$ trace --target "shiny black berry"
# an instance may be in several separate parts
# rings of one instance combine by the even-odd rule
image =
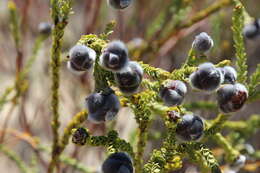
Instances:
[[[87,141],[87,139],[89,136],[89,135],[86,129],[81,127],[77,129],[76,130],[72,135],[72,141],[74,144],[81,145],[85,145]]]
[[[70,49],[69,56],[69,60],[67,65],[69,69],[73,72],[83,72],[91,68],[96,58],[96,52],[92,49],[84,45],[76,45]]]
[[[112,154],[103,162],[102,167],[102,172],[105,173],[133,173],[134,171],[134,170],[131,158],[126,153],[122,152],[119,152]]]
[[[187,114],[183,116],[181,121],[177,124],[176,130],[176,134],[179,139],[184,141],[188,141],[197,140],[201,138],[203,134],[204,128],[204,124],[201,118],[198,116],[190,114]]]
[[[51,34],[52,30],[52,25],[50,23],[46,22],[41,22],[38,26],[38,30],[40,34],[49,35]]]
[[[260,36],[260,19],[256,19],[254,22],[246,25],[245,26],[243,30],[243,32],[244,36],[248,39],[253,39]]]
[[[141,66],[136,62],[132,61],[131,60],[128,64],[128,66],[125,70],[121,72],[115,73],[115,79],[119,88],[121,91],[122,92],[127,94],[131,94],[135,93],[138,89],[142,81],[143,75],[143,70]]]
[[[169,80],[171,81],[167,81],[167,83],[162,86],[159,93],[160,96],[166,106],[175,106],[179,105],[183,102],[184,98],[185,95],[187,91],[187,87],[186,86],[182,81],[176,80]]]
[[[213,40],[212,39],[207,33],[203,32],[201,33],[195,37],[195,38],[192,44],[192,48],[197,51],[200,52],[206,52],[212,48],[214,44]]]
[[[131,4],[132,0],[107,0],[108,4],[114,8],[117,9],[122,9],[126,8]]]
[[[126,46],[123,42],[119,41],[113,41],[109,43],[102,53],[102,54],[100,57],[100,65],[104,68],[110,71],[117,72],[119,72],[123,70],[127,67],[129,61],[128,56],[128,50]]]
[[[203,63],[205,64],[201,64],[196,71],[191,74],[189,78],[191,86],[196,89],[207,91],[213,91],[217,89],[223,81],[223,75],[220,70],[221,69],[216,68],[212,63]]]
[[[117,115],[120,108],[120,103],[117,97],[113,92],[114,91],[111,91],[107,92],[97,92],[92,94],[86,98],[86,107],[88,111],[89,114],[87,119],[94,123],[104,123],[102,122],[113,120],[116,116]]]
[[[222,112],[226,113],[235,112],[241,109],[246,101],[248,97],[248,92],[245,86],[239,83],[235,84],[226,84],[219,88],[217,92],[217,98],[219,107]]]
[[[220,68],[220,69],[224,77],[224,79],[223,83],[228,84],[234,84],[236,82],[237,78],[237,73],[235,69],[233,67],[229,66],[224,66],[226,67]]]

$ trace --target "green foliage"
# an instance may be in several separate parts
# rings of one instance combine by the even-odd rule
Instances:
[[[238,81],[241,83],[245,84],[247,80],[247,68],[248,68],[247,64],[247,60],[245,50],[243,37],[242,33],[244,25],[244,18],[243,11],[244,13],[244,8],[241,3],[237,0],[235,0],[235,6],[232,19],[233,24],[232,26],[233,34],[234,46],[236,50],[236,55],[237,59],[236,63],[238,75]]]
[[[256,92],[257,94],[257,88],[260,84],[260,64],[258,64],[258,65],[255,72],[251,75],[249,86],[249,96],[251,97],[255,97],[257,96]]]
[[[27,167],[23,160],[13,151],[5,146],[1,144],[0,147],[0,151],[3,153],[10,159],[14,162],[16,163],[16,164],[19,168],[22,173],[32,173],[29,167]]]
[[[8,1],[8,5],[10,16],[10,24],[12,35],[14,39],[17,50],[20,46],[21,35],[20,30],[20,20],[19,16],[15,3],[12,1]]]

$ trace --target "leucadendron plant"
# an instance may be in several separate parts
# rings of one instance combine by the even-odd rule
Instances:
[[[83,164],[76,160],[63,154],[66,147],[71,142],[82,147],[87,146],[102,146],[107,149],[108,155],[99,169],[104,173],[159,173],[175,171],[183,167],[183,162],[186,158],[198,166],[201,172],[224,173],[223,165],[227,165],[225,170],[237,172],[246,164],[246,157],[241,153],[239,148],[234,147],[233,143],[243,141],[260,127],[260,115],[252,115],[248,121],[230,121],[229,118],[236,112],[240,111],[244,105],[255,100],[259,99],[260,69],[260,65],[249,78],[247,70],[248,68],[243,36],[244,28],[252,19],[239,0],[220,0],[196,15],[189,21],[184,24],[180,23],[181,18],[177,18],[171,30],[164,39],[158,40],[154,38],[150,39],[151,44],[145,44],[139,49],[130,49],[126,43],[119,40],[110,40],[109,36],[114,32],[115,21],[108,23],[103,33],[83,35],[69,52],[67,63],[68,70],[77,75],[89,70],[95,82],[95,88],[90,95],[86,96],[85,109],[75,115],[66,127],[63,133],[59,133],[60,123],[59,109],[60,101],[59,95],[60,91],[60,70],[62,59],[61,54],[64,32],[69,20],[69,16],[72,12],[73,0],[50,0],[53,26],[46,24],[41,25],[42,31],[36,42],[32,57],[27,62],[24,66],[17,67],[21,73],[17,73],[14,85],[7,88],[5,93],[0,98],[0,111],[7,101],[6,97],[12,92],[16,93],[11,100],[14,105],[19,103],[19,98],[27,91],[27,76],[40,48],[41,44],[51,32],[52,38],[52,45],[50,63],[52,84],[51,89],[52,132],[53,138],[51,150],[41,145],[39,141],[35,140],[35,148],[39,151],[47,152],[51,155],[48,167],[48,173],[53,173],[60,169],[61,162],[72,166],[79,171],[86,173],[95,171],[88,169],[88,165]],[[210,34],[203,32],[196,36],[186,59],[180,68],[169,71],[154,67],[139,60],[142,55],[149,51],[153,53],[158,51],[159,46],[168,41],[167,39],[181,30],[189,27],[225,6],[233,6],[232,25],[233,37],[236,56],[235,64],[228,60],[224,60],[214,64],[207,59],[207,52],[215,46]],[[137,140],[135,145],[119,137],[119,132],[110,128],[105,136],[95,136],[82,124],[88,120],[94,123],[105,123],[115,120],[121,107],[128,107],[132,110],[137,124],[136,135]],[[167,130],[160,148],[153,149],[149,156],[148,161],[144,159],[146,145],[149,139],[148,134],[150,127],[156,116],[160,116]],[[9,8],[13,34],[19,56],[20,39],[19,24],[15,4],[10,1]],[[201,92],[217,96],[216,103],[209,103],[205,101],[198,101],[193,104],[185,103],[185,96],[190,92]],[[1,143],[0,150],[17,164],[22,173],[36,172],[29,167],[12,151]],[[218,116],[212,120],[208,120],[193,112],[194,109],[210,109],[219,110]],[[109,7],[122,10],[131,6],[132,0],[108,0]],[[224,150],[224,162],[217,159],[208,145],[208,141],[213,142]],[[173,0],[177,14],[181,13],[179,9],[185,5]],[[220,133],[225,129],[229,129],[231,134],[228,139]],[[124,116],[126,123],[129,116]]]

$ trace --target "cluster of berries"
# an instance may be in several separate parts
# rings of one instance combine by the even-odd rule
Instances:
[[[246,25],[245,26],[243,30],[244,36],[249,39],[254,39],[260,36],[260,19],[255,19],[254,22],[250,23]]]
[[[143,70],[141,66],[136,62],[129,60],[128,50],[126,46],[123,42],[119,41],[111,41],[106,47],[99,58],[99,65],[103,68],[114,73],[114,77],[118,87],[122,93],[128,94],[132,94],[138,91],[138,89],[142,81],[143,75]],[[119,101],[117,97],[112,89],[109,88],[103,91],[93,93],[86,98],[86,106],[89,112],[89,120],[96,123],[100,123],[114,119],[118,112],[120,107]],[[92,49],[84,45],[76,45],[72,47],[69,53],[69,60],[67,66],[73,73],[80,74],[91,68],[96,59],[96,52]]]
[[[192,87],[199,90],[211,92],[217,90],[217,98],[219,107],[222,112],[227,113],[235,112],[241,109],[248,97],[248,92],[246,88],[243,84],[237,83],[236,84],[237,74],[234,68],[230,66],[226,66],[222,68],[217,68],[211,63],[205,63],[200,65],[199,65],[198,69],[190,75],[190,82]]]
[[[237,78],[237,74],[235,69],[231,66],[227,66],[220,68],[215,67],[212,63],[207,62],[198,66],[197,70],[192,73],[189,77],[189,80],[192,88],[201,91],[212,92],[216,91],[217,95],[217,99],[219,107],[222,112],[227,113],[235,112],[241,109],[248,97],[248,92],[246,88],[243,84],[236,83]],[[182,117],[182,121],[177,125],[176,133],[179,138],[186,141],[194,140],[198,140],[202,136],[204,127],[202,119],[198,115],[187,114]],[[167,80],[161,87],[159,93],[160,97],[166,106],[178,106],[182,103],[187,92],[187,88],[184,82],[177,80]],[[195,39],[192,45],[192,48],[199,52],[205,53],[207,51],[213,46],[213,42],[211,38],[204,32],[195,37]]]

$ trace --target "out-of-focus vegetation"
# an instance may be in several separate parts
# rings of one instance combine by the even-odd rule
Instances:
[[[137,173],[141,170],[149,172],[183,172],[209,172],[216,162],[223,172],[230,171],[233,162],[240,153],[247,157],[246,165],[237,172],[244,173],[258,173],[260,165],[260,143],[258,138],[260,123],[260,90],[258,86],[260,82],[259,66],[260,62],[260,38],[252,39],[247,39],[243,37],[241,30],[246,23],[254,19],[260,18],[260,2],[245,0],[240,3],[239,8],[244,6],[245,10],[240,11],[232,0],[135,0],[128,8],[119,11],[110,7],[105,0],[38,0],[0,0],[0,129],[0,168],[2,172],[15,172],[31,173],[53,171],[70,173],[77,172],[98,172],[107,155],[106,147],[93,147],[102,145],[99,140],[108,141],[114,137],[119,140],[112,141],[113,145],[124,146],[122,150],[130,151],[130,146],[134,146],[134,152],[128,154],[139,155],[134,159]],[[181,107],[170,108],[144,105],[150,101],[145,98],[153,99],[153,89],[157,88],[144,79],[143,84],[148,90],[137,103],[141,105],[139,110],[130,104],[130,108],[123,105],[116,120],[105,124],[94,124],[86,120],[84,98],[95,90],[95,81],[90,71],[78,76],[70,72],[66,66],[69,49],[78,42],[91,46],[98,54],[108,40],[120,39],[126,43],[132,60],[140,61],[146,75],[156,80],[167,78],[181,79],[186,80],[185,75],[189,74],[195,67],[186,68],[189,70],[179,70],[189,55],[193,40],[201,32],[206,32],[213,37],[214,47],[207,54],[207,61],[220,65],[229,64],[235,67],[239,73],[240,82],[247,84],[250,96],[243,109],[227,117],[219,113],[215,95],[199,92],[193,92],[190,87],[184,103]],[[144,136],[139,137],[140,123],[136,122],[135,118],[140,120],[147,111],[147,107],[157,114],[164,114],[170,110],[188,110],[202,116],[208,123],[203,144],[195,142],[187,143],[178,148],[172,148],[168,145],[175,143],[169,134],[173,127],[161,116],[151,115],[147,132],[147,143],[143,145]],[[77,146],[71,142],[71,134],[80,123],[86,128],[93,138],[87,146]],[[38,26],[41,22],[47,22],[53,25],[52,35],[39,33]],[[171,162],[160,160],[160,156],[168,152],[174,153]],[[90,34],[97,34],[97,48],[88,36],[81,37]],[[65,2],[58,9],[55,2]],[[112,152],[116,146],[109,146],[107,151]],[[124,96],[121,102],[126,104]],[[135,150],[136,146],[144,148]],[[214,138],[207,138],[213,134]],[[115,93],[121,97],[120,92]]]

